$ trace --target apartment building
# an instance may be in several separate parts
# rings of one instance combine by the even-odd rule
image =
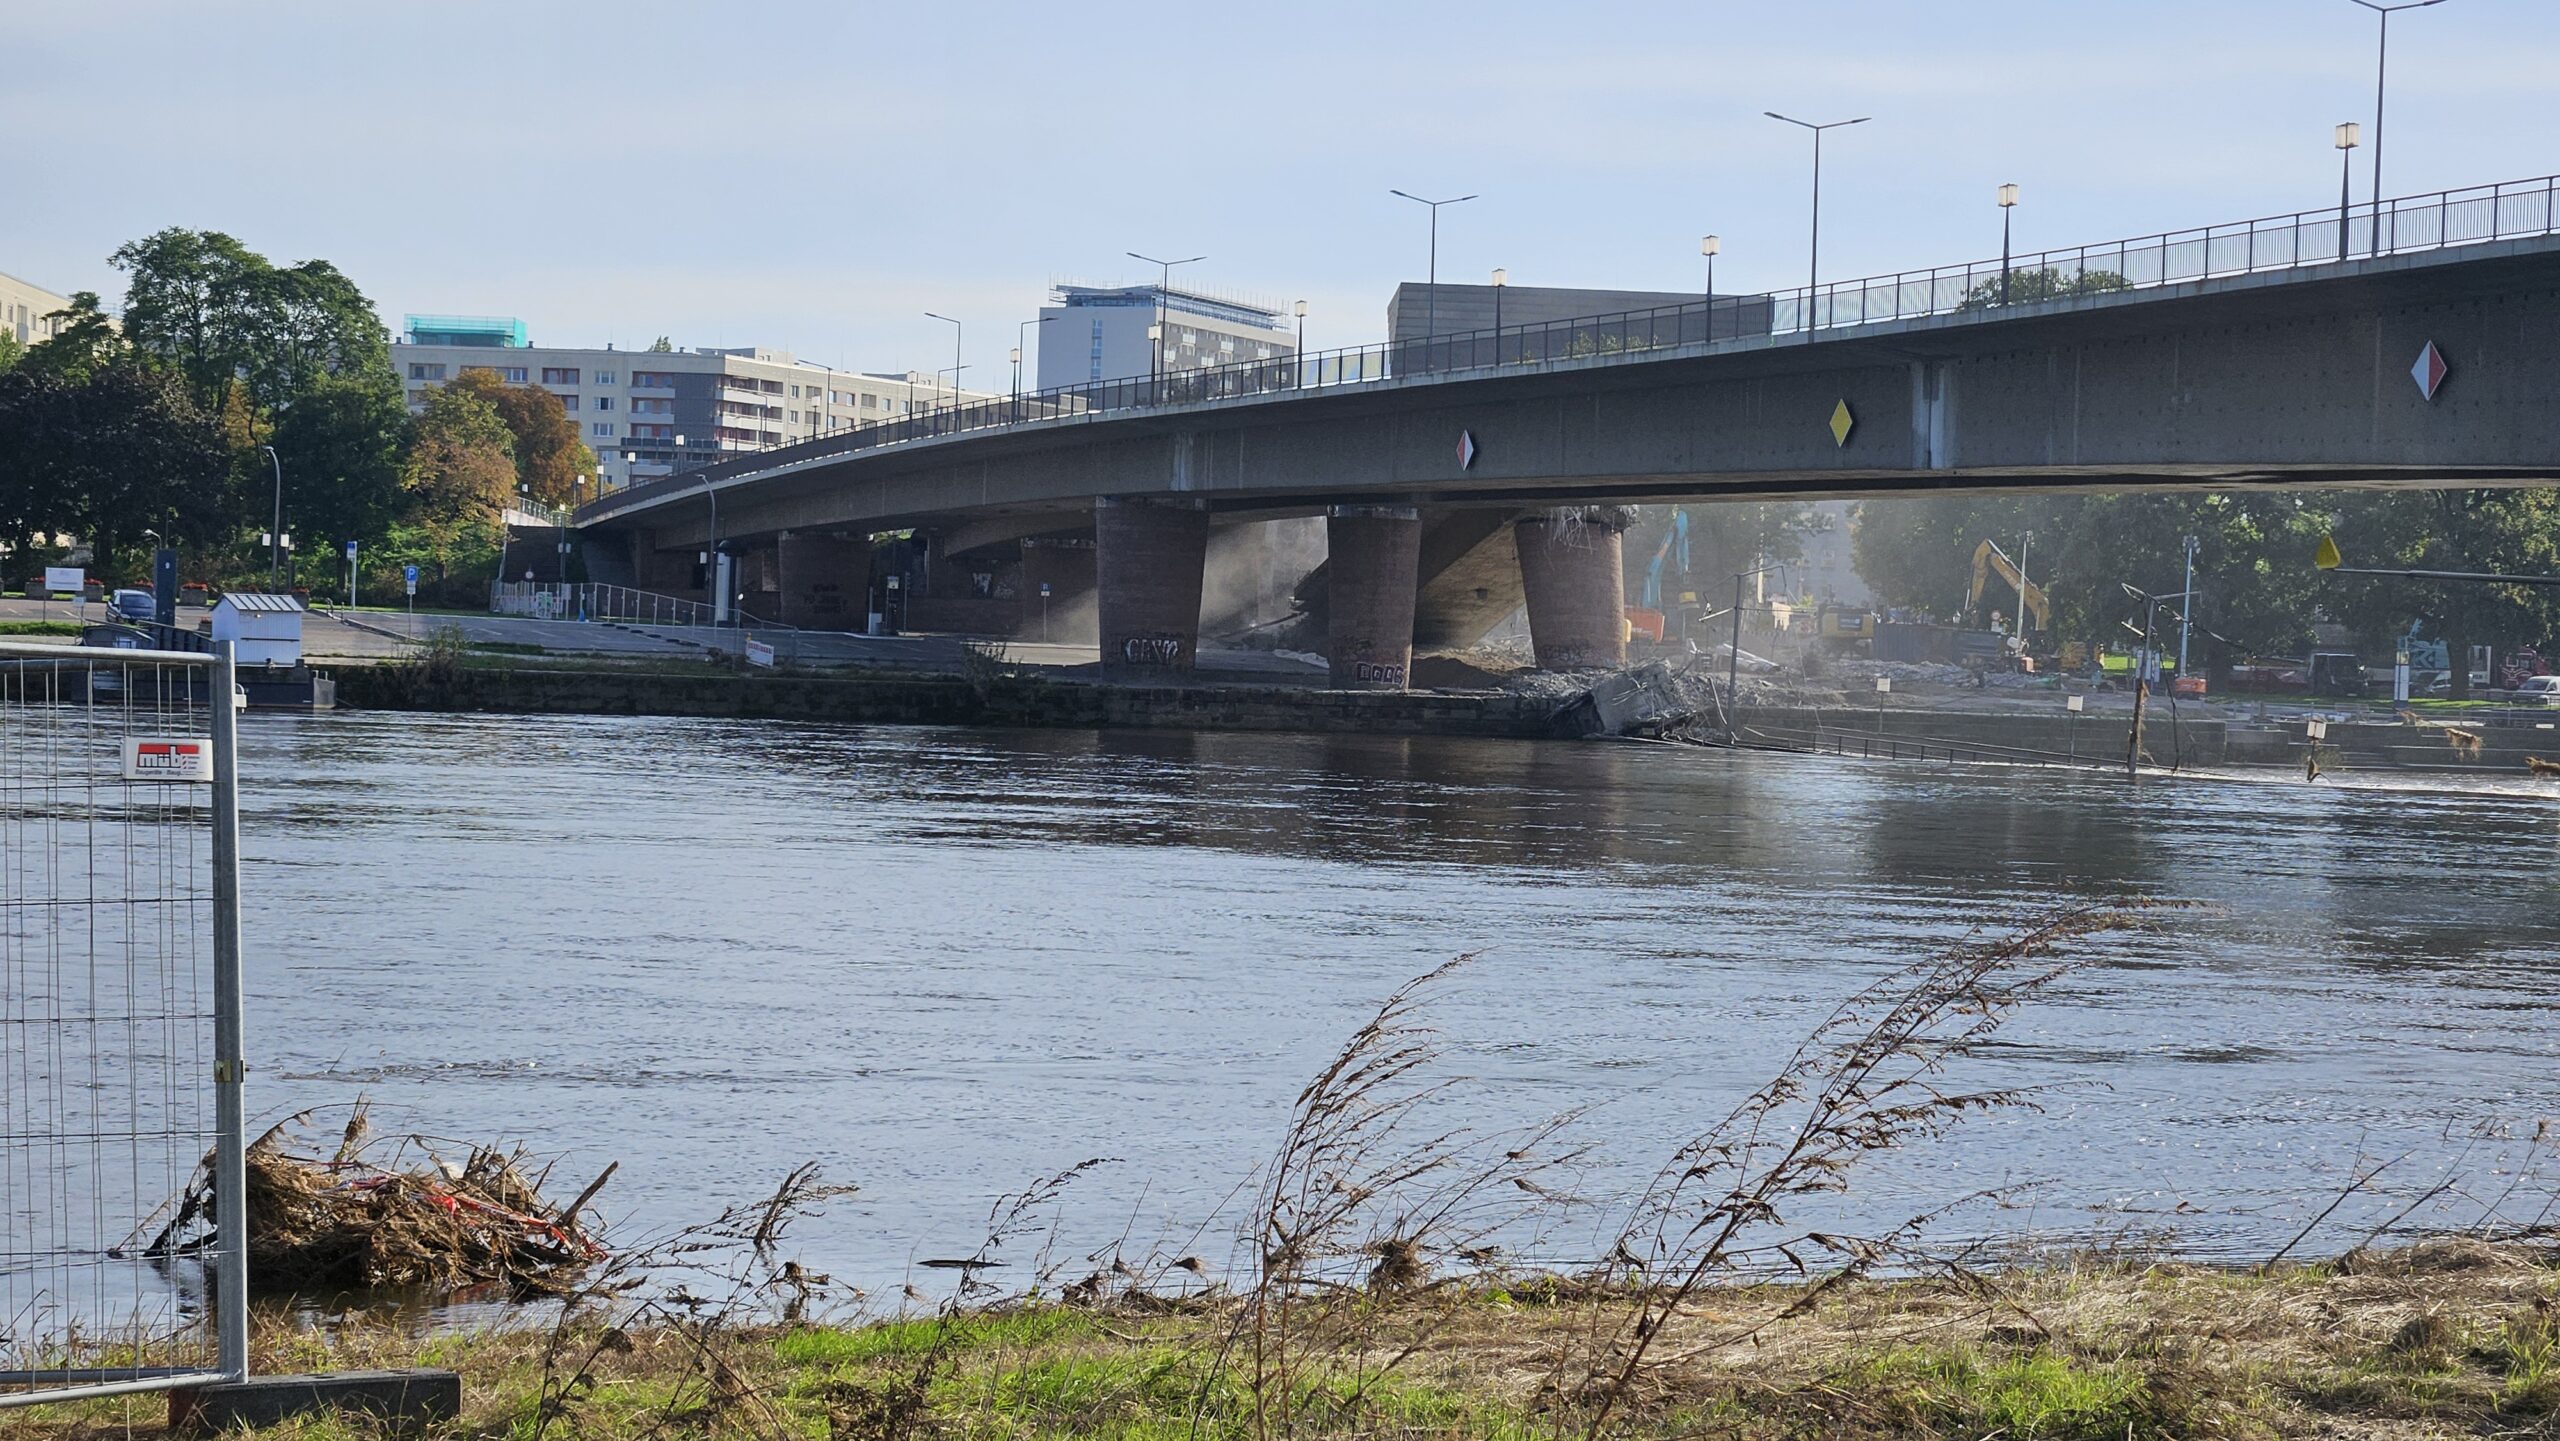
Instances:
[[[56,327],[46,317],[69,306],[70,299],[0,272],[0,330],[24,345],[32,345],[51,337]]]
[[[1037,348],[1037,388],[1047,389],[1234,363],[1284,358],[1295,353],[1294,319],[1276,309],[1192,291],[1148,285],[1107,288],[1061,284],[1042,309]],[[1161,323],[1160,349],[1147,332]]]
[[[955,398],[952,389],[931,375],[845,371],[759,347],[657,351],[535,346],[523,322],[512,317],[407,316],[391,355],[413,413],[423,409],[429,392],[469,369],[489,369],[505,384],[542,388],[558,396],[599,459],[602,489],[609,490],[744,453],[870,425]],[[981,392],[959,391],[958,399],[986,399]]]

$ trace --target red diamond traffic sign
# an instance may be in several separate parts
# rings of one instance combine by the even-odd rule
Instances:
[[[1471,469],[1477,454],[1477,446],[1471,431],[1462,430],[1455,450],[1461,471]]]
[[[2450,366],[2434,342],[2428,341],[2412,368],[2411,374],[2424,399],[2432,402],[2450,372]]]

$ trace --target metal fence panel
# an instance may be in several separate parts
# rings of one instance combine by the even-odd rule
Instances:
[[[243,1208],[236,827],[236,735],[228,645],[219,656],[32,646],[0,646],[0,1406],[159,1389],[245,1374],[245,1261],[237,1219]],[[213,1156],[216,1244],[188,1255],[153,1243],[180,1219],[172,1206]]]

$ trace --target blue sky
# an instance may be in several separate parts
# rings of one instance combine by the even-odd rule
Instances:
[[[973,383],[992,372],[1051,282],[1145,279],[1123,251],[1212,257],[1188,274],[1207,288],[1310,307],[1311,346],[1377,339],[1389,291],[1424,270],[1425,213],[1387,190],[1483,197],[1442,213],[1442,279],[1661,289],[1698,286],[1697,236],[1722,234],[1721,290],[1794,286],[1805,274],[1808,144],[1761,113],[1876,117],[1825,145],[1824,274],[1837,278],[1998,254],[1997,184],[2019,182],[2022,251],[2335,203],[2334,121],[2371,119],[2375,20],[2348,0],[1698,0],[1687,3],[1297,3],[1193,6],[538,0],[261,0],[84,0],[0,10],[0,269],[56,289],[121,290],[104,257],[121,241],[169,224],[227,230],[278,261],[325,256],[352,274],[394,326],[404,310],[522,315],[539,342],[774,346],[864,370],[935,366],[950,342],[927,308],[966,320]],[[2560,2],[2450,0],[2395,20],[2385,188],[2396,194],[2560,172]]]

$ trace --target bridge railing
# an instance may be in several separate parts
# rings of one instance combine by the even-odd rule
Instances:
[[[1693,302],[1570,320],[1477,330],[1094,382],[936,406],[829,436],[767,448],[615,492],[612,505],[700,488],[707,482],[766,470],[781,461],[815,460],[913,441],[1034,422],[1068,422],[1139,409],[1583,359],[1641,355],[1746,338],[1766,338],[2035,303],[2086,302],[2111,294],[2560,232],[2560,176],[2314,210],[1755,295],[1706,297]]]

